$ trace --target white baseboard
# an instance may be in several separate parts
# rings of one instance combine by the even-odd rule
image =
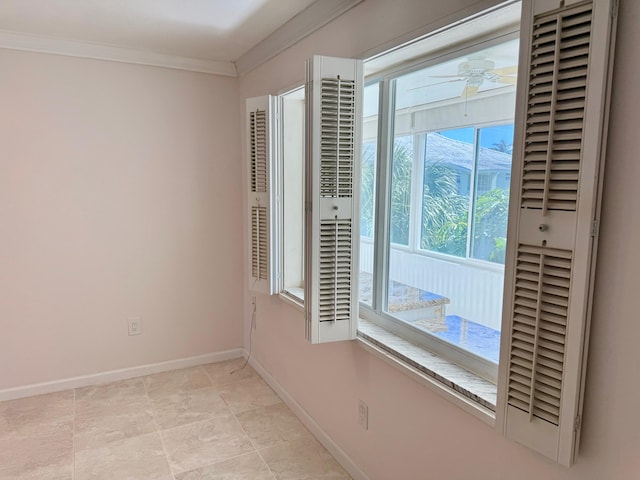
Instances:
[[[117,370],[41,383],[28,385],[0,390],[0,401],[3,401],[55,392],[132,378],[173,370],[208,364],[245,356],[245,350],[241,348],[233,349],[185,358]]]
[[[303,408],[264,368],[254,357],[250,357],[249,363],[278,395],[284,402],[320,442],[334,457],[354,480],[371,480],[353,461]]]

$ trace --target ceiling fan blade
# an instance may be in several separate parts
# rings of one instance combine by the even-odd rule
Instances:
[[[462,98],[466,98],[477,95],[479,87],[480,86],[466,86],[463,90],[460,96]]]
[[[494,73],[501,76],[504,75],[516,74],[517,72],[517,66],[515,65],[513,66],[503,67],[490,70],[489,71],[490,73]]]
[[[506,76],[502,76],[497,79],[497,82],[506,84],[515,85],[517,80],[516,77]]]
[[[440,82],[436,82],[431,84],[414,87],[408,89],[405,91],[410,91],[425,88],[431,87],[439,85],[448,83],[452,83],[466,80],[464,79],[452,79],[454,80],[449,80]]]

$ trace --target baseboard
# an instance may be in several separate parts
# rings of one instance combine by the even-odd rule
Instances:
[[[240,348],[162,362],[88,375],[17,387],[0,390],[0,401],[3,401],[55,392],[121,380],[173,370],[208,364],[245,356],[245,350]]]
[[[264,368],[254,357],[250,357],[249,363],[301,421],[342,466],[354,480],[369,480],[369,478],[353,461],[303,408]]]

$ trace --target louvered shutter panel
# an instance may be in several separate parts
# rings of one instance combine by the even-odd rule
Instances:
[[[358,166],[360,153],[362,105],[362,62],[357,60],[315,56],[307,62],[306,103],[306,166],[307,170],[305,221],[306,225],[305,252],[305,286],[306,338],[313,343],[317,343],[355,339],[358,311],[358,290],[359,194],[360,190]]]
[[[269,294],[275,293],[277,282],[275,278],[276,273],[274,268],[276,264],[274,242],[275,221],[274,216],[277,211],[274,204],[275,182],[276,177],[274,173],[275,158],[274,149],[275,142],[273,138],[275,122],[273,118],[275,114],[275,100],[271,96],[248,98],[246,104],[247,134],[248,139],[247,150],[249,161],[248,169],[249,177],[248,202],[249,230],[250,234],[249,243],[249,290],[255,292]]]
[[[598,221],[612,54],[613,22],[611,1],[586,1],[532,0],[523,4],[520,69],[513,188],[521,194],[513,199],[509,234],[513,241],[507,258],[502,348],[497,423],[507,436],[567,466],[573,463],[578,443],[595,258],[596,225]]]

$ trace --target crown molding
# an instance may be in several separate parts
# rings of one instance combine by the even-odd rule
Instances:
[[[235,63],[238,74],[243,75],[254,69],[325,25],[364,0],[317,0],[304,10],[295,16],[239,58]]]
[[[0,31],[0,48],[75,57],[110,61],[175,69],[233,77],[237,77],[236,66],[231,62],[217,61],[177,56],[120,47],[95,44],[56,38],[30,35],[14,32]]]

